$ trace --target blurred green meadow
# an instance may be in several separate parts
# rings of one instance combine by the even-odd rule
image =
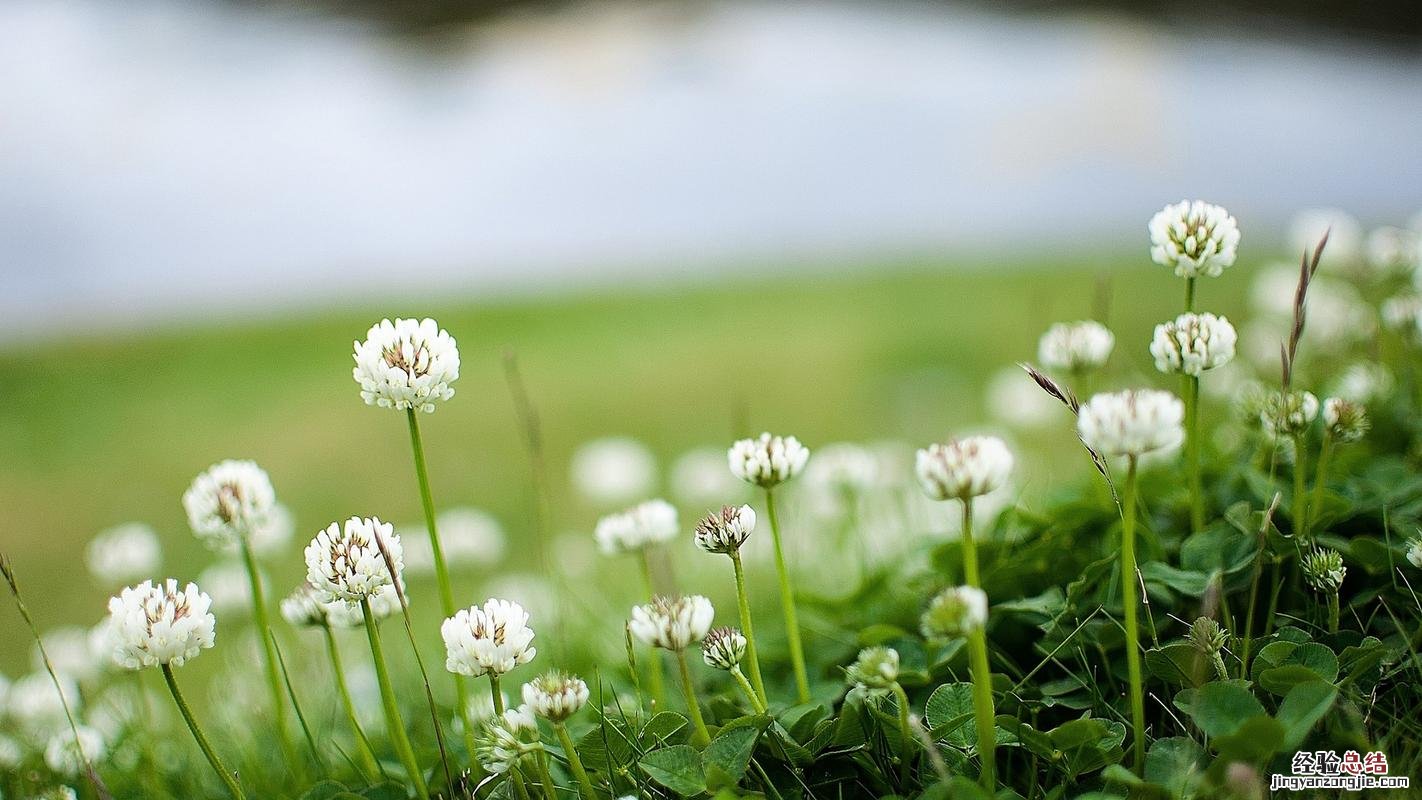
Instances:
[[[163,573],[189,581],[216,559],[189,534],[179,498],[195,474],[223,457],[252,458],[269,471],[281,501],[295,513],[296,531],[288,556],[267,561],[271,595],[281,596],[305,574],[299,548],[322,526],[356,513],[402,522],[421,519],[403,414],[363,405],[351,375],[351,344],[382,316],[433,316],[458,339],[462,368],[455,398],[422,420],[436,503],[442,508],[472,504],[497,516],[509,534],[508,563],[528,568],[536,564],[530,460],[505,373],[505,354],[514,352],[541,425],[555,531],[590,531],[599,511],[578,498],[568,483],[568,457],[582,442],[605,435],[628,435],[647,443],[664,466],[689,447],[725,447],[733,438],[765,429],[798,435],[811,449],[828,442],[894,439],[919,445],[967,428],[996,427],[983,395],[989,377],[1014,361],[1033,360],[1038,336],[1054,321],[1094,317],[1109,323],[1119,340],[1104,386],[1153,372],[1147,348],[1151,327],[1179,310],[1177,284],[1143,255],[1101,263],[1036,262],[973,266],[905,262],[847,274],[733,279],[713,284],[592,292],[551,300],[430,298],[424,303],[369,304],[252,322],[13,344],[0,352],[0,546],[12,559],[41,628],[98,622],[113,587],[91,580],[84,565],[84,545],[101,529],[131,520],[152,523],[164,541]],[[1088,474],[1065,411],[1058,428],[1018,442],[1024,503]],[[1202,287],[1202,304],[1232,317],[1239,315],[1252,264],[1243,263]],[[29,669],[31,647],[17,613],[0,613],[0,671],[13,676]],[[483,599],[477,577],[455,576],[460,603]],[[686,527],[705,509],[682,508]]]

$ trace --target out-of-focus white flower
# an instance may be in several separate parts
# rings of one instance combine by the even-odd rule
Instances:
[[[1240,235],[1236,220],[1224,208],[1199,201],[1183,201],[1165,207],[1154,215],[1148,225],[1151,238],[1151,257],[1157,264],[1172,268],[1177,277],[1217,277],[1235,262]]]
[[[71,711],[78,715],[81,698],[79,687],[71,677],[62,674],[58,675],[59,689],[46,671],[36,671],[15,680],[9,689],[7,701],[9,717],[27,732],[47,734],[59,726],[67,724],[64,705],[66,701]]]
[[[692,595],[673,598],[662,596],[655,597],[650,604],[636,606],[632,609],[629,627],[633,635],[644,644],[673,651],[682,651],[692,643],[702,641],[709,631],[714,617],[714,608],[706,596]]]
[[[959,499],[964,500],[991,492],[1004,484],[1011,473],[1014,461],[1011,452],[1000,438],[989,436],[970,436],[940,444],[935,443],[917,452],[916,463],[916,475],[925,494],[935,500]]]
[[[359,604],[351,604],[344,601],[338,600],[327,604],[325,610],[328,624],[334,628],[359,628],[364,626],[364,612]],[[401,610],[399,595],[394,585],[386,585],[367,598],[373,618],[377,621],[399,614]]]
[[[193,582],[180,589],[177,580],[169,579],[157,586],[150,581],[123,590],[120,595],[111,599],[108,605],[115,647],[112,659],[121,666],[130,669],[167,665],[180,666],[214,644],[215,617],[209,612],[210,600]]]
[[[523,756],[538,749],[536,742],[538,732],[536,719],[532,711],[526,705],[515,708],[509,708],[502,714],[487,721],[475,742],[475,756],[484,768],[494,774],[504,774],[514,767]]]
[[[516,603],[524,608],[532,618],[536,618],[547,624],[556,619],[563,611],[564,602],[554,581],[545,576],[528,572],[509,572],[500,574],[486,583],[485,591],[488,596],[499,597]]]
[[[57,774],[66,777],[75,777],[85,770],[86,763],[95,764],[102,762],[106,751],[104,739],[98,731],[86,725],[78,724],[74,730],[64,729],[50,737],[45,747],[44,758],[46,765]]]
[[[1312,393],[1306,391],[1272,392],[1260,414],[1260,422],[1265,432],[1278,438],[1289,438],[1303,433],[1317,417],[1320,403]]]
[[[891,648],[879,646],[862,649],[855,662],[846,669],[846,676],[849,683],[863,691],[879,692],[887,690],[896,684],[899,671],[900,659],[898,652]]]
[[[452,384],[459,376],[460,361],[456,341],[432,319],[385,319],[368,329],[366,341],[355,341],[353,378],[360,386],[361,397],[369,405],[400,410],[415,410],[427,413],[433,412],[437,403],[449,400],[455,394]]]
[[[737,551],[754,530],[757,519],[754,511],[748,504],[739,507],[725,506],[718,512],[711,512],[697,523],[694,538],[697,547],[709,553],[731,553]]]
[[[280,612],[286,621],[296,627],[316,627],[328,625],[327,612],[328,604],[321,593],[309,582],[304,582],[280,602]]]
[[[441,512],[436,519],[442,552],[447,566],[452,570],[493,566],[501,561],[505,550],[505,533],[499,522],[491,515],[479,509],[463,507]],[[398,527],[405,548],[404,559],[407,574],[428,575],[434,572],[433,550],[423,523],[416,525],[403,525]]]
[[[554,670],[537,677],[522,686],[522,697],[524,704],[538,716],[556,723],[561,723],[582,709],[589,697],[589,688],[581,678]]]
[[[718,627],[709,631],[702,641],[703,662],[714,668],[729,671],[738,666],[744,657],[748,644],[747,640],[739,629],[731,627]]]
[[[1352,284],[1319,276],[1311,279],[1306,303],[1307,323],[1305,334],[1310,342],[1332,350],[1344,344],[1369,339],[1376,327],[1376,320],[1372,311]],[[1252,283],[1250,291],[1251,304],[1262,318],[1255,322],[1272,330],[1272,351],[1269,357],[1277,361],[1279,340],[1287,338],[1292,323],[1294,302],[1299,276],[1299,267],[1295,264],[1277,264],[1261,271]]]
[[[214,612],[224,614],[250,609],[252,601],[250,579],[245,567],[241,562],[225,560],[211,565],[200,572],[196,579],[211,599],[211,607]],[[265,575],[260,578],[265,582]]]
[[[1209,313],[1186,313],[1155,327],[1150,349],[1157,369],[1162,373],[1198,376],[1204,371],[1224,365],[1234,357],[1237,333],[1227,318]]]
[[[65,626],[45,632],[42,636],[44,650],[56,672],[70,677],[84,685],[88,685],[98,678],[106,665],[105,653],[101,653],[97,659],[91,645],[91,630],[76,626]],[[36,644],[31,651],[31,664],[36,671],[44,671],[45,665],[40,649]]]
[[[160,565],[162,554],[158,536],[150,525],[131,521],[102,531],[89,544],[86,551],[87,566],[92,576],[100,581],[121,583],[140,579],[156,572]]]
[[[998,371],[989,381],[986,392],[985,403],[987,411],[997,420],[1016,429],[1037,430],[1058,423],[1066,409],[1058,401],[1048,395],[1022,370],[1016,367],[1008,367]]]
[[[1318,548],[1305,555],[1301,565],[1305,580],[1314,590],[1323,593],[1337,592],[1345,579],[1347,571],[1340,554],[1336,551],[1324,548]]]
[[[768,432],[755,439],[743,439],[734,443],[727,454],[731,474],[747,483],[767,488],[773,487],[797,475],[804,469],[809,457],[809,451],[793,436],[773,436]]]
[[[604,554],[613,554],[634,551],[655,544],[663,543],[675,539],[679,531],[677,510],[664,500],[654,499],[639,504],[621,512],[604,516],[596,525],[595,538]]]
[[[89,724],[100,732],[106,742],[118,742],[125,732],[141,730],[157,732],[166,721],[165,704],[150,701],[150,697],[127,682],[112,684],[89,703],[85,715]]]
[[[1372,230],[1366,239],[1365,251],[1369,266],[1381,273],[1408,273],[1416,268],[1422,261],[1422,234],[1410,229],[1387,226]]]
[[[8,695],[11,687],[11,680],[5,675],[0,672],[0,718],[4,717],[4,709],[6,708]]]
[[[817,449],[814,463],[808,463],[804,472],[803,484],[816,490],[842,495],[867,491],[875,486],[879,476],[879,464],[873,453],[857,443],[840,442],[826,445]]]
[[[1079,409],[1078,433],[1087,446],[1103,454],[1138,456],[1154,451],[1178,446],[1183,439],[1183,403],[1171,393],[1152,389],[1140,389],[1095,395]]]
[[[1363,227],[1356,217],[1344,210],[1336,208],[1316,208],[1299,211],[1289,224],[1287,240],[1292,253],[1299,254],[1306,252],[1311,255],[1324,235],[1328,233],[1329,239],[1321,260],[1321,264],[1355,265],[1361,260],[1364,236]]]
[[[1326,432],[1338,442],[1354,442],[1362,439],[1371,426],[1365,407],[1360,403],[1336,397],[1330,397],[1323,402],[1323,414]]]
[[[935,596],[921,618],[921,630],[927,638],[952,638],[966,635],[985,626],[988,614],[988,602],[986,594],[982,590],[969,586],[958,586],[945,589]]]
[[[354,605],[374,596],[399,581],[403,566],[403,550],[400,537],[394,534],[392,526],[375,518],[350,517],[343,525],[334,522],[318,534],[306,548],[307,580],[328,602],[341,601]],[[382,544],[394,567],[393,575],[382,552]]]
[[[1383,365],[1373,362],[1360,361],[1349,365],[1332,384],[1332,392],[1335,396],[1361,403],[1367,403],[1384,398],[1393,390],[1394,380],[1392,373]]]
[[[469,697],[466,707],[468,718],[477,725],[492,719],[497,715],[492,696],[489,692],[473,692]],[[508,708],[508,696],[506,692],[500,691],[501,706]],[[456,717],[456,725],[460,723],[460,719]]]
[[[657,469],[655,457],[646,445],[631,437],[608,437],[586,442],[575,451],[570,464],[571,480],[575,488],[588,500],[603,507],[629,503],[650,493],[656,481]]]
[[[1408,561],[1415,567],[1422,569],[1422,533],[1414,536],[1410,539],[1406,557]]]
[[[677,458],[671,467],[669,481],[673,496],[685,507],[701,508],[736,502],[747,496],[748,489],[746,485],[727,472],[725,452],[718,448],[704,447],[688,451]]]
[[[458,612],[443,623],[441,630],[447,653],[446,665],[447,671],[468,676],[503,675],[519,665],[529,662],[536,655],[536,649],[530,645],[535,633],[528,626],[529,615],[519,604],[505,600],[490,598],[482,607],[476,605]]]
[[[211,548],[218,549],[231,546],[267,522],[276,504],[274,489],[266,472],[251,460],[226,460],[214,465],[198,476],[182,498],[190,525],[196,536]]]
[[[1045,368],[1076,374],[1088,372],[1104,366],[1113,351],[1115,338],[1110,330],[1100,323],[1092,320],[1053,324],[1040,338],[1038,346],[1038,358]]]
[[[0,770],[10,771],[17,770],[24,761],[24,750],[18,741],[4,734],[0,734]]]
[[[295,521],[289,507],[277,502],[263,521],[254,526],[248,537],[249,544],[255,556],[266,557],[282,554],[290,543],[295,531]],[[230,552],[238,552],[234,546]]]
[[[1403,294],[1385,300],[1381,305],[1380,310],[1383,323],[1387,329],[1415,336],[1422,332],[1422,294]]]

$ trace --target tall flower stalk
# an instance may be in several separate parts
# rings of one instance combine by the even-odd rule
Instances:
[[[1133,729],[1133,764],[1138,771],[1144,769],[1145,749],[1145,725],[1143,683],[1139,641],[1137,565],[1135,550],[1135,532],[1137,493],[1137,456],[1129,456],[1123,492],[1122,519],[1121,570],[1123,606],[1130,701]]]
[[[460,610],[444,621],[440,631],[446,647],[446,670],[457,675],[472,677],[488,676],[493,711],[499,716],[506,711],[499,679],[515,667],[530,662],[538,651],[531,644],[535,634],[528,625],[529,615],[520,605],[511,601],[489,598],[482,606],[476,605]],[[463,712],[468,730],[470,718],[467,707]]]
[[[630,633],[645,644],[672,652],[677,660],[689,717],[693,726],[693,742],[703,745],[711,740],[700,709],[685,653],[686,648],[692,643],[701,641],[708,635],[714,616],[714,608],[707,598],[697,595],[672,598],[661,596],[655,597],[650,604],[633,607],[629,624]]]
[[[962,637],[967,639],[972,680],[975,731],[981,765],[980,782],[991,791],[995,788],[995,713],[987,661],[985,630],[988,614],[987,595],[980,589],[969,585],[948,588],[936,595],[921,618],[921,631],[927,639],[950,639]],[[988,680],[979,680],[982,675]]]
[[[238,800],[245,800],[245,795],[235,776],[224,764],[202,731],[178,686],[170,665],[164,663],[161,668],[166,684],[184,721],[209,764],[222,781],[231,795]]]
[[[730,673],[756,713],[763,714],[767,711],[767,706],[740,668],[743,659],[749,655],[748,638],[735,628],[724,627],[711,629],[702,641],[703,661],[709,666]]]
[[[1324,434],[1316,469],[1313,490],[1309,506],[1308,514],[1311,524],[1315,524],[1321,509],[1331,458],[1337,446],[1358,441],[1365,436],[1371,425],[1365,407],[1357,402],[1332,396],[1323,402]]]
[[[899,734],[903,750],[899,759],[899,778],[901,785],[906,784],[909,777],[913,738],[911,734],[909,715],[909,702],[906,694],[897,680],[900,662],[899,653],[892,648],[877,646],[861,650],[855,662],[846,669],[846,677],[852,687],[867,695],[893,694],[898,707]]]
[[[707,553],[723,553],[732,560],[738,603],[738,611],[745,644],[744,653],[750,672],[750,683],[761,710],[769,703],[759,665],[740,549],[756,526],[756,513],[747,504],[739,507],[725,506],[718,512],[712,512],[697,523],[695,541],[698,547]],[[741,670],[737,666],[735,673],[741,675]]]
[[[372,655],[388,731],[397,755],[421,800],[429,800],[428,789],[405,730],[389,675],[375,618],[371,610],[369,598],[360,601],[367,636]]]
[[[677,511],[670,503],[661,499],[652,499],[618,512],[604,516],[597,523],[594,535],[600,550],[606,555],[629,554],[636,558],[647,598],[659,594],[652,563],[652,550],[675,539],[680,530]],[[654,652],[649,660],[647,679],[654,706],[657,710],[666,706],[664,665],[660,655]]]

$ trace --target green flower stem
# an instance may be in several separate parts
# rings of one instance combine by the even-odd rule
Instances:
[[[899,725],[903,751],[900,758],[900,774],[901,784],[906,784],[909,777],[911,745],[911,736],[909,718],[909,701],[906,693],[898,683],[894,681],[892,688],[897,700]]]
[[[245,800],[245,796],[234,776],[223,764],[198,725],[177,684],[170,665],[164,663],[161,668],[168,687],[183,718],[202,752],[214,770],[236,800]]]
[[[264,668],[270,690],[277,738],[287,762],[294,770],[300,763],[293,744],[289,738],[287,710],[283,693],[282,682],[278,669],[277,656],[262,585],[253,553],[245,536],[240,540],[240,549],[249,581],[254,619],[264,646]]]
[[[565,726],[562,722],[557,722],[552,725],[556,735],[565,753],[570,769],[578,783],[580,797],[584,800],[598,800],[596,791],[585,769],[574,743]]]
[[[747,641],[746,656],[744,660],[748,662],[750,681],[763,709],[769,703],[764,685],[758,658],[742,561],[738,550],[734,550],[729,554],[733,564],[737,593],[738,605],[741,627]]]
[[[786,632],[797,689],[797,702],[802,703],[810,702],[810,693],[794,595],[784,558],[782,543],[773,490],[767,486],[766,491],[767,512],[770,522]]]
[[[1293,522],[1296,536],[1302,539],[1307,536],[1307,497],[1305,485],[1306,461],[1305,445],[1306,441],[1304,435],[1300,434],[1294,437],[1295,451],[1295,456],[1293,468],[1294,488],[1293,503]]]
[[[990,792],[995,792],[995,714],[985,629],[979,628],[968,635],[968,643],[976,730],[981,771],[980,782]],[[973,533],[972,498],[963,498],[962,541],[965,580],[969,586],[981,589],[981,584],[977,554]]]
[[[757,694],[738,665],[734,665],[730,671],[732,675],[736,680],[738,685],[749,700],[754,711],[758,714],[764,714],[767,709],[766,705]]]
[[[358,747],[364,767],[372,778],[382,773],[369,740],[359,723],[354,704],[350,695],[334,633],[328,625],[321,625],[341,703],[357,740]]]
[[[663,659],[654,647],[648,660],[648,689],[652,697],[654,710],[661,710],[667,706]],[[649,601],[657,595],[648,548],[644,547],[638,553],[638,558],[644,583],[644,588]]]
[[[1195,289],[1196,278],[1192,277],[1187,277],[1185,291],[1185,312],[1192,312],[1194,307]]]
[[[534,756],[539,773],[539,780],[545,800],[558,800],[556,792],[549,767],[547,752],[540,746]]]
[[[1334,439],[1329,433],[1325,432],[1322,442],[1320,453],[1316,468],[1313,491],[1308,511],[1309,519],[1315,524],[1322,505],[1325,485],[1327,478],[1327,471],[1334,447]]]
[[[1200,458],[1201,450],[1199,416],[1200,398],[1200,377],[1192,375],[1184,375],[1187,432],[1185,444],[1190,497],[1191,532],[1198,532],[1204,528],[1204,508]]]
[[[514,791],[519,800],[531,800],[531,798],[520,770],[519,766],[514,766],[508,771],[508,775],[514,787]]]
[[[701,713],[684,650],[677,650],[676,657],[679,668],[686,702],[694,730],[692,739],[694,743],[704,746],[710,742],[710,736]]]
[[[500,686],[500,677],[496,674],[492,672],[488,674],[493,708],[496,715],[502,715],[505,710],[505,706]]]
[[[1338,630],[1340,618],[1340,603],[1339,594],[1336,590],[1329,593],[1328,598],[1328,629],[1330,634],[1336,634]]]
[[[1139,650],[1138,604],[1136,572],[1135,535],[1137,492],[1137,460],[1131,455],[1125,483],[1122,517],[1122,587],[1131,711],[1134,732],[1133,765],[1138,774],[1144,768],[1145,748],[1145,727],[1141,661]]]
[[[405,768],[420,800],[429,800],[429,794],[422,774],[405,731],[392,688],[375,619],[368,598],[361,601],[362,612],[384,707],[387,729],[397,754]]]

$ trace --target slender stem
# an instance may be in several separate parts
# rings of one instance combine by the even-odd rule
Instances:
[[[811,699],[794,595],[785,561],[773,490],[767,486],[766,491],[767,510],[770,523],[783,612],[792,665],[797,688],[797,702],[806,703]]]
[[[750,702],[753,709],[758,714],[764,714],[767,709],[765,704],[756,693],[743,672],[738,665],[734,665],[730,671],[742,691],[747,697]]]
[[[1131,455],[1125,483],[1122,532],[1122,587],[1130,697],[1134,733],[1133,764],[1138,774],[1144,768],[1145,748],[1145,729],[1144,707],[1137,613],[1137,589],[1135,543],[1135,525],[1137,494],[1136,457]]]
[[[1308,511],[1308,515],[1312,524],[1316,524],[1323,501],[1329,463],[1334,447],[1333,436],[1325,432],[1322,442],[1320,453],[1316,468],[1313,492]]]
[[[980,765],[980,783],[991,792],[995,792],[995,714],[985,629],[979,628],[968,635],[968,643],[975,719]],[[975,588],[981,588],[979,567],[973,531],[973,498],[964,498],[961,536],[965,579],[968,585]]]
[[[1201,448],[1199,418],[1200,396],[1200,377],[1192,375],[1184,375],[1187,421],[1186,455],[1191,504],[1190,508],[1192,532],[1198,532],[1204,528],[1204,503],[1200,460]]]
[[[429,800],[429,794],[422,774],[405,731],[388,673],[378,630],[368,599],[362,599],[361,604],[364,621],[375,667],[385,713],[388,732],[397,754],[415,787],[417,795],[421,800]]]
[[[249,542],[243,537],[240,543],[240,549],[249,580],[254,618],[264,649],[264,667],[270,690],[277,738],[289,765],[296,769],[299,762],[293,745],[288,736],[288,718],[278,666],[273,633],[271,629],[261,580]]]
[[[1338,630],[1340,615],[1340,607],[1339,594],[1336,590],[1329,593],[1328,598],[1328,622],[1330,634],[1336,634]]]
[[[1194,307],[1195,291],[1195,285],[1196,279],[1193,277],[1186,278],[1185,297],[1185,312],[1192,312]]]
[[[907,695],[899,684],[895,682],[892,687],[897,701],[898,709],[898,719],[903,750],[900,756],[900,777],[901,789],[907,782],[909,777],[910,763],[910,755],[913,749],[911,745],[912,740],[910,731],[909,716],[909,703]]]
[[[523,776],[519,767],[515,765],[508,771],[508,775],[514,787],[515,793],[519,800],[532,800],[525,784]]]
[[[1295,451],[1295,456],[1293,468],[1294,488],[1293,505],[1293,522],[1295,534],[1302,542],[1307,535],[1307,498],[1305,486],[1306,461],[1305,442],[1305,437],[1300,433],[1294,437]]]
[[[965,581],[970,587],[981,588],[980,574],[975,541],[973,535],[972,506],[973,502],[971,498],[966,498],[961,501],[963,506],[961,539],[963,554],[963,565]]]
[[[371,777],[380,774],[379,764],[369,740],[359,723],[355,707],[350,695],[338,647],[332,629],[327,625],[321,625],[341,703],[357,740],[358,747],[365,767]]]
[[[578,783],[580,797],[584,800],[597,800],[597,793],[583,765],[574,743],[565,726],[562,722],[556,722],[553,726],[557,737],[565,753],[570,769]]]
[[[234,775],[225,767],[201,730],[196,721],[177,684],[170,665],[164,664],[161,668],[168,687],[182,716],[199,747],[218,776],[224,782],[232,796],[238,800],[244,800],[245,796]]]
[[[549,767],[547,752],[540,746],[535,754],[535,759],[539,772],[539,779],[545,800],[558,800],[556,792]]]
[[[765,689],[758,659],[752,620],[746,587],[743,566],[739,551],[735,550],[729,554],[733,564],[737,594],[741,627],[747,641],[746,655],[742,662],[748,662],[750,681],[762,706],[768,705],[768,697]]]
[[[651,695],[654,711],[667,707],[663,659],[657,649],[652,648],[648,660],[648,690]],[[648,549],[644,547],[637,553],[644,584],[645,593],[650,601],[657,595]]]
[[[677,650],[676,657],[679,668],[686,702],[694,730],[693,737],[693,742],[700,745],[709,744],[710,736],[701,713],[695,691],[684,650]]]
[[[493,708],[496,715],[502,715],[505,710],[505,705],[503,695],[500,686],[500,676],[492,672],[488,674]]]

